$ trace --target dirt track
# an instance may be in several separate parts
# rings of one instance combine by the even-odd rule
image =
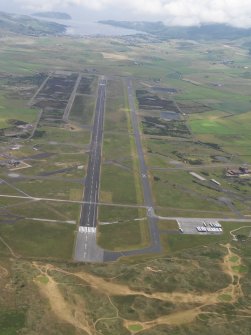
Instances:
[[[173,293],[157,292],[151,294],[147,294],[143,292],[131,290],[128,286],[112,282],[83,271],[75,273],[69,272],[49,264],[45,266],[34,263],[34,266],[39,270],[41,274],[47,278],[47,282],[43,283],[35,278],[35,282],[38,286],[43,296],[47,298],[53,311],[58,318],[91,335],[96,333],[95,327],[98,322],[105,319],[99,319],[93,326],[93,322],[87,318],[83,298],[74,296],[75,304],[65,300],[62,292],[59,288],[59,285],[52,276],[53,272],[59,272],[65,275],[76,277],[82,280],[84,286],[89,286],[103,294],[107,295],[108,298],[115,311],[114,317],[109,319],[122,319],[125,327],[129,327],[138,323],[144,329],[150,329],[158,325],[171,325],[176,326],[189,323],[196,319],[199,314],[204,314],[203,309],[205,306],[214,305],[222,302],[221,297],[226,296],[230,297],[228,303],[234,303],[243,294],[240,282],[242,274],[234,272],[233,261],[235,266],[241,265],[241,259],[238,255],[233,253],[229,244],[223,246],[228,252],[223,261],[222,266],[223,271],[231,277],[231,283],[225,288],[213,293],[198,294],[194,293],[181,293],[177,292]],[[168,301],[180,306],[181,310],[158,318],[152,321],[144,322],[138,322],[123,319],[119,315],[119,311],[116,306],[112,303],[111,297],[116,295],[126,296],[131,295],[140,295],[151,299],[155,298],[164,301]],[[182,310],[182,304],[197,304],[200,306],[190,309]]]

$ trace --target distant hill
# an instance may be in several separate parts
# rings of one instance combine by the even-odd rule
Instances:
[[[40,12],[32,14],[34,16],[46,18],[56,19],[67,20],[71,20],[72,18],[69,14],[60,12]]]
[[[151,34],[161,39],[179,39],[202,40],[232,40],[245,37],[250,37],[251,33],[251,29],[238,28],[223,24],[206,24],[199,26],[185,27],[167,26],[161,22],[127,21],[122,21],[106,20],[104,21],[100,21],[100,23],[128,29],[131,29]]]
[[[0,32],[8,32],[27,35],[35,36],[48,35],[63,34],[66,30],[66,26],[61,24],[39,20],[25,15],[18,15],[0,12]]]

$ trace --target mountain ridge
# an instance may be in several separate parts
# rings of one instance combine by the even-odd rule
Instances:
[[[72,18],[69,14],[61,12],[57,12],[51,11],[53,12],[37,12],[32,14],[32,16],[40,17],[45,18],[57,19],[62,20],[71,20]]]
[[[27,15],[18,15],[4,12],[0,11],[0,31],[6,33],[8,32],[18,34],[33,36],[52,35],[61,34],[65,33],[67,26],[53,22],[44,21],[33,18]]]
[[[251,37],[251,28],[239,28],[235,27],[225,24],[205,24],[198,26],[191,26],[187,27],[177,26],[168,26],[160,21],[156,22],[138,21],[127,21],[105,20],[100,21],[100,23],[122,28],[137,30],[137,31],[151,34],[161,39],[179,39],[202,40],[234,40],[240,38],[247,37]]]

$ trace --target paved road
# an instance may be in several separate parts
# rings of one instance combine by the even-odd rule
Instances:
[[[38,95],[42,90],[44,88],[48,81],[51,77],[51,75],[49,75],[43,82],[36,92],[35,93],[34,95],[30,100],[28,104],[28,106],[32,106],[35,102],[36,98]]]
[[[239,168],[241,164],[222,163],[210,164],[194,165],[195,166],[188,165],[190,166],[186,166],[181,162],[177,162],[177,164],[181,164],[180,166],[170,167],[153,167],[155,166],[149,167],[149,170],[169,171],[183,170],[188,171],[189,171],[205,169],[209,169],[214,168],[212,169],[219,168]],[[246,167],[250,169],[251,165],[249,164],[245,164]]]
[[[147,213],[149,224],[150,235],[151,241],[151,252],[161,252],[161,247],[159,233],[157,225],[157,219],[154,212],[153,206],[154,206],[151,189],[148,176],[148,170],[147,166],[145,162],[144,153],[142,145],[140,133],[139,128],[140,130],[139,122],[136,113],[135,100],[134,90],[133,89],[131,80],[128,80],[127,83],[129,103],[131,114],[132,125],[135,138],[139,162],[140,171],[142,187],[143,187],[144,201],[145,206],[148,208]]]
[[[131,115],[132,126],[135,139],[138,157],[139,162],[140,174],[144,197],[144,204],[147,210],[147,214],[149,226],[150,238],[150,246],[146,248],[124,252],[112,252],[104,251],[104,262],[114,261],[121,257],[126,256],[133,256],[145,254],[157,254],[161,252],[161,245],[159,232],[157,224],[158,220],[154,212],[153,206],[153,202],[151,189],[148,177],[148,170],[145,161],[144,155],[139,128],[139,123],[136,112],[135,100],[134,90],[133,89],[131,80],[127,80],[127,85],[129,104]]]
[[[101,79],[99,83],[97,100],[93,126],[89,160],[86,179],[85,178],[84,203],[81,208],[80,225],[77,235],[74,259],[77,261],[102,262],[103,260],[104,251],[96,245],[96,236],[97,216],[99,196],[100,174],[102,152],[103,132],[105,107],[106,89],[106,79]]]
[[[43,114],[43,109],[41,109],[38,114],[36,122],[34,124],[32,131],[30,135],[26,140],[28,140],[32,139],[37,129],[41,118]]]
[[[4,194],[0,194],[0,198],[27,199],[32,199],[36,201],[48,201],[57,203],[67,203],[83,205],[86,204],[93,204],[93,203],[81,201],[64,199],[54,198],[49,198],[33,196],[19,196]],[[96,206],[107,206],[112,207],[131,208],[145,208],[145,206],[130,205],[124,204],[118,204],[102,202],[95,203]]]
[[[79,74],[75,84],[73,90],[66,107],[64,111],[63,117],[63,121],[68,122],[68,120],[73,104],[75,100],[75,98],[77,91],[78,88],[83,75]]]

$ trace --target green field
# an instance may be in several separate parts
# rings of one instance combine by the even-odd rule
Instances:
[[[126,204],[142,204],[142,193],[138,175],[139,173],[135,145],[133,136],[130,134],[131,130],[130,119],[123,83],[122,81],[110,81],[108,88],[108,92],[106,104],[106,110],[104,136],[102,173],[101,178],[101,200],[104,202],[109,202]]]
[[[144,247],[148,245],[149,240],[148,233],[148,228],[146,220],[142,222],[134,221],[135,222],[130,221],[119,223],[103,225],[100,225],[98,229],[98,244],[103,248],[108,250],[117,251],[121,251],[139,249]]]
[[[10,120],[21,120],[28,123],[31,123],[35,121],[37,117],[38,112],[36,110],[27,108],[26,104],[22,99],[14,100],[10,98],[10,99],[0,94],[0,109],[1,113],[0,120],[0,129],[10,127]]]
[[[14,311],[8,310],[6,311],[1,311],[0,316],[0,334],[3,335],[12,335],[16,334],[19,330],[25,326],[25,311],[20,311],[20,312],[13,310]]]
[[[153,182],[152,180],[154,195],[155,193],[155,201],[156,205],[161,207],[165,207],[195,210],[220,211],[227,211],[227,206],[217,199],[221,197],[220,196],[218,191],[204,186],[194,182],[194,178],[187,172],[183,171],[167,172],[154,171]]]
[[[174,235],[162,234],[161,239],[162,237],[162,244],[167,253],[171,252],[171,253],[182,250],[190,249],[198,247],[207,246],[215,246],[229,242],[231,240],[230,235],[230,231],[242,226],[244,224],[233,222],[226,222],[222,223],[224,234],[217,236],[212,236],[208,235],[206,236],[196,235],[198,236],[190,235],[184,235],[180,234],[178,235]]]
[[[80,123],[81,125],[90,126],[92,120],[95,102],[93,97],[84,95],[76,95],[76,96],[70,115],[70,120]]]
[[[1,236],[4,241],[14,253],[15,255],[25,257],[46,258],[71,259],[74,240],[74,236],[75,226],[67,224],[44,223],[26,220],[21,220],[12,225],[5,224],[1,224],[0,231]],[[6,245],[1,244],[1,252],[6,253]]]

